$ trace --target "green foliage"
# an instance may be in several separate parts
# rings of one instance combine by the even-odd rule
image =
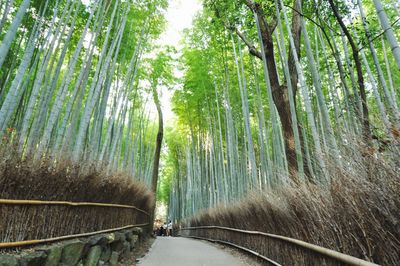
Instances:
[[[173,59],[171,54],[173,53],[173,48],[169,47],[166,47],[165,51],[161,51],[157,53],[156,58],[149,60],[148,70],[150,74],[149,75],[149,81],[152,87],[162,86],[169,87],[173,85],[174,76],[173,75]]]
[[[174,190],[169,201],[174,210],[170,212],[182,217],[206,206],[212,206],[214,199],[225,201],[230,198],[230,190],[238,189],[238,194],[246,190],[250,171],[248,134],[245,129],[245,116],[239,87],[246,85],[251,135],[253,139],[258,174],[262,175],[263,167],[267,167],[267,172],[281,171],[273,182],[279,182],[286,170],[279,169],[285,156],[279,149],[284,149],[283,132],[280,121],[273,121],[272,113],[276,106],[269,106],[267,95],[267,86],[261,61],[249,54],[243,40],[237,36],[236,31],[241,32],[248,43],[260,52],[260,42],[253,13],[243,1],[205,0],[203,11],[195,17],[192,28],[185,30],[184,43],[180,61],[183,74],[181,81],[182,86],[176,90],[172,99],[173,109],[177,116],[176,134],[185,136],[181,143],[186,150],[181,152],[176,159],[172,156],[165,159],[172,165],[171,161],[181,162],[176,167],[186,167],[183,180],[178,178],[177,170],[171,174],[167,169],[168,183],[172,182]],[[340,28],[326,0],[303,1],[302,10],[318,74],[313,76],[310,70],[313,62],[307,59],[302,31],[299,57],[305,82],[303,86],[311,99],[306,112],[304,95],[297,93],[295,105],[302,146],[301,153],[309,161],[304,164],[317,174],[316,179],[322,178],[318,166],[315,141],[310,123],[315,120],[316,134],[329,158],[329,137],[325,129],[330,122],[334,129],[334,137],[338,143],[349,137],[350,131],[357,132],[358,122],[352,109],[357,105],[356,98],[357,83],[352,84],[349,72],[354,66],[349,45],[350,64],[345,60]],[[280,85],[285,86],[288,78],[283,68],[284,64],[278,45],[277,33],[280,29],[274,24],[277,22],[275,1],[255,1],[262,9],[262,14],[270,27],[275,54],[266,57],[274,56]],[[366,54],[370,67],[374,65],[370,54],[366,35],[359,16],[357,2],[335,1],[350,30],[354,29],[361,38],[359,44]],[[385,131],[367,73],[364,73],[367,84],[370,119],[378,138],[384,138]],[[293,17],[300,12],[293,10],[294,0],[283,0],[289,20],[285,23],[282,9],[280,9],[280,18],[283,23],[283,43],[279,43],[289,56],[290,45],[288,37]],[[364,6],[367,14],[368,24],[373,38],[383,33],[372,1],[367,1]],[[389,64],[397,91],[399,86],[399,78],[394,59],[389,55]],[[378,37],[374,42],[380,62],[385,62],[381,41]],[[385,1],[388,14],[394,22],[396,17],[389,1]],[[243,71],[236,66],[233,45],[236,50],[237,57],[244,63]],[[334,52],[338,53],[345,73],[341,73]],[[388,102],[383,94],[381,85],[377,84],[379,92],[387,107]],[[318,102],[316,87],[319,81],[321,85]],[[378,72],[374,67],[372,71],[376,81]],[[326,105],[324,118],[321,114],[321,107]],[[395,121],[393,114],[389,114],[391,121]],[[327,58],[325,58],[322,48],[326,50]],[[344,89],[343,78],[347,84]],[[327,68],[332,71],[332,78]],[[274,93],[281,88],[274,88]],[[296,89],[300,91],[300,83]],[[292,67],[294,62],[288,62]],[[388,55],[390,49],[387,45]],[[234,170],[229,172],[231,166]]]
[[[168,0],[118,0],[88,1],[70,0],[31,0],[28,8],[8,52],[4,65],[0,70],[0,109],[8,97],[12,109],[6,116],[6,126],[18,132],[13,138],[20,146],[21,151],[33,150],[32,156],[40,156],[36,152],[36,147],[41,146],[46,156],[63,154],[68,159],[73,153],[90,161],[102,160],[107,166],[108,171],[122,170],[149,184],[149,172],[154,146],[155,125],[149,118],[147,107],[148,101],[148,89],[141,86],[141,78],[150,79],[150,76],[138,75],[141,69],[146,69],[143,60],[143,54],[149,53],[153,48],[152,44],[165,28],[165,10],[168,6]],[[14,19],[22,0],[8,0],[1,3],[0,18],[6,18],[0,34],[0,44]],[[152,65],[162,74],[157,81],[168,87],[172,80],[172,65],[163,59]],[[29,46],[35,48],[32,56],[26,58],[31,62],[25,62],[22,74],[17,75],[17,71]],[[9,15],[4,14],[3,4],[13,2]],[[36,39],[28,39],[35,33],[34,24],[39,25]],[[80,40],[84,40],[82,49],[74,56]],[[74,143],[79,143],[78,139],[83,139],[82,145],[78,145],[80,150],[74,148]],[[15,101],[8,96],[18,91]],[[15,91],[10,91],[12,84],[17,84]],[[119,31],[126,21],[124,31]],[[88,24],[87,34],[83,31]],[[60,55],[66,49],[65,57]],[[68,38],[70,28],[72,36]],[[115,16],[111,17],[115,8]]]
[[[167,204],[169,203],[172,190],[172,186],[175,184],[174,181],[184,178],[182,175],[184,174],[182,167],[182,155],[185,151],[185,146],[187,145],[187,141],[182,132],[175,126],[168,126],[165,130],[165,139],[166,141],[165,146],[162,152],[162,159],[163,165],[161,171],[159,184],[159,188],[157,191],[157,200]]]

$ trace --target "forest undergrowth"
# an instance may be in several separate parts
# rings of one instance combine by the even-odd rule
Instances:
[[[367,156],[359,156],[349,155],[342,161],[347,163],[341,168],[332,162],[327,166],[332,180],[330,186],[307,183],[296,187],[286,187],[272,191],[255,192],[240,202],[227,206],[221,206],[205,211],[186,221],[191,226],[200,226],[213,225],[265,232],[298,239],[383,265],[396,265],[400,260],[400,197],[399,152],[392,151],[388,154],[375,154]],[[284,265],[307,265],[311,261],[316,262],[317,255],[276,240],[260,239],[263,237],[246,236],[234,232],[202,230],[189,231],[194,235],[230,241],[257,251],[263,255],[276,260]],[[395,158],[390,160],[384,158]]]
[[[38,160],[22,157],[16,150],[0,148],[0,199],[59,201],[107,203],[131,205],[148,212],[154,203],[154,198],[151,192],[140,182],[135,180],[130,176],[124,173],[109,173],[95,163],[83,162],[78,164],[65,159],[59,160],[52,158],[42,158]],[[73,234],[84,233],[120,227],[133,224],[148,223],[148,215],[132,209],[107,207],[79,206],[80,207],[56,205],[49,206],[43,205],[0,205],[0,242],[7,242],[37,239],[43,239]]]

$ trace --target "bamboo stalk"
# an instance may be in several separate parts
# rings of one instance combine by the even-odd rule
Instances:
[[[319,246],[305,242],[300,240],[278,235],[256,231],[251,231],[232,228],[217,226],[202,226],[198,227],[193,227],[183,228],[179,230],[185,230],[208,229],[219,229],[236,232],[248,234],[253,235],[259,235],[266,236],[270,238],[277,239],[290,243],[294,244],[301,247],[323,255],[348,264],[350,265],[365,266],[375,266],[379,264],[377,264],[360,259],[349,255],[345,254],[332,250]]]
[[[149,213],[145,211],[134,206],[129,205],[115,204],[104,203],[84,202],[79,202],[57,201],[52,201],[30,200],[22,200],[4,199],[0,199],[0,204],[7,205],[54,205],[77,206],[88,206],[105,207],[122,208],[133,209],[143,213],[147,215],[148,217]]]
[[[29,240],[14,242],[10,242],[0,243],[0,248],[9,248],[20,247],[30,245],[34,245],[48,243],[64,240],[75,238],[84,237],[90,236],[98,234],[113,232],[136,227],[143,227],[148,225],[150,223],[146,223],[144,224],[128,225],[123,227],[108,229],[94,232],[77,234],[50,238],[46,239],[34,240]]]

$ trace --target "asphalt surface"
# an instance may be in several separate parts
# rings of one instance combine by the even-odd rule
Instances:
[[[158,237],[147,255],[139,261],[138,265],[141,266],[185,266],[224,266],[228,265],[233,266],[244,266],[240,259],[235,257],[231,254],[221,249],[203,241],[177,237]]]

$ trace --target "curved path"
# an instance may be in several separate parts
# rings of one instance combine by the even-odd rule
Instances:
[[[152,247],[149,253],[139,262],[139,266],[183,266],[224,266],[228,265],[233,266],[242,266],[246,265],[240,259],[233,256],[233,255],[206,242],[186,238],[174,237],[158,237]]]

